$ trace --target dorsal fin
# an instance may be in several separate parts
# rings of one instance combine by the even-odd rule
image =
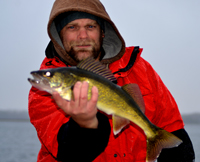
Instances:
[[[94,60],[96,59],[90,58],[88,58],[80,62],[77,66],[77,68],[85,70],[96,74],[100,75],[109,80],[113,82],[114,81],[116,81],[116,79],[112,73],[109,69],[105,69],[107,68],[102,64],[101,63],[101,62]]]
[[[134,100],[138,105],[143,113],[145,112],[145,104],[143,99],[142,94],[138,85],[134,83],[130,83],[132,84],[127,84],[123,86],[122,85],[122,89],[128,93]]]

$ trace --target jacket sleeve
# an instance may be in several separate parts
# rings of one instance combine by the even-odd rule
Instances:
[[[43,151],[40,151],[39,158],[46,156],[45,154],[51,155],[56,159],[64,161],[67,159],[68,162],[71,159],[77,159],[78,162],[81,159],[86,159],[83,161],[91,161],[91,159],[95,159],[106,147],[109,139],[110,131],[110,126],[108,118],[102,114],[98,112],[97,117],[99,121],[98,129],[89,129],[81,128],[68,116],[60,109],[56,105],[50,94],[44,92],[32,87],[29,94],[29,112],[30,120],[36,129],[39,139],[42,145]]]
[[[146,71],[145,72],[147,76],[148,80],[149,85],[150,84],[149,88],[150,94],[146,96],[142,96],[144,97],[144,99],[149,96],[149,99],[151,96],[152,100],[151,98],[152,102],[148,101],[144,104],[146,104],[145,114],[151,121],[151,122],[159,127],[168,131],[171,132],[184,128],[184,124],[178,107],[176,102],[174,98],[166,86],[163,82],[160,77],[148,62],[145,62]]]
[[[167,149],[163,149],[158,159],[158,162],[191,162],[195,159],[194,154],[192,143],[187,133],[184,128],[184,124],[180,113],[177,105],[173,97],[158,75],[153,69],[151,66],[148,73],[150,75],[149,79],[151,83],[154,96],[154,101],[156,109],[154,113],[153,122],[158,126],[170,132],[171,132],[178,137],[184,142],[178,146],[179,147]]]
[[[33,87],[32,87],[29,94],[29,111],[30,121],[34,126],[37,132],[38,137],[42,145],[42,150],[44,151],[40,151],[38,158],[42,158],[48,154],[52,155],[55,159],[56,158],[58,149],[57,135],[61,126],[69,120],[69,117],[65,115],[63,111],[57,107],[54,101],[51,97],[51,95],[45,92],[39,90]]]
[[[90,129],[82,128],[74,121],[70,117],[70,119],[67,123],[63,124],[59,131],[58,138],[58,153],[57,160],[64,161],[81,161],[90,162],[94,160],[101,152],[103,152],[106,147],[108,143],[110,132],[111,130],[108,118],[99,112],[97,114],[97,118],[99,122],[98,129]]]

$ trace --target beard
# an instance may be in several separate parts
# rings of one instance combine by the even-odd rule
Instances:
[[[66,51],[70,56],[71,57],[76,61],[79,62],[89,57],[91,57],[95,59],[96,59],[100,56],[101,52],[101,48],[103,40],[102,35],[99,39],[99,40],[96,44],[94,40],[87,40],[73,41],[69,43],[71,44],[65,44],[64,42],[64,46],[66,50]],[[77,48],[77,46],[87,46],[88,45],[91,47],[87,48]]]
[[[72,57],[75,61],[79,62],[89,57],[91,57],[95,59],[99,56],[100,52],[100,48],[98,49],[94,48],[96,47],[91,47],[91,48],[90,50],[84,49],[80,49],[78,50],[76,49],[72,46],[69,51],[66,52],[71,56],[69,57]]]

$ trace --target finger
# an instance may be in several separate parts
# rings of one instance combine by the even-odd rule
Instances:
[[[80,91],[82,85],[83,84],[79,81],[75,83],[73,90],[74,101],[69,102],[71,103],[71,107],[74,108],[74,107],[78,107],[79,105]]]
[[[79,102],[80,105],[78,106],[85,107],[87,105],[88,99],[88,89],[89,85],[88,82],[84,81],[82,84],[81,90],[80,93],[80,102],[79,100],[80,104]]]
[[[98,90],[96,86],[93,86],[92,89],[92,95],[90,100],[88,104],[89,107],[96,107],[97,106],[98,96]]]

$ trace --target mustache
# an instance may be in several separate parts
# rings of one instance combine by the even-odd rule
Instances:
[[[88,41],[82,40],[84,41],[75,41],[71,42],[71,46],[82,46],[89,45],[93,46],[95,43],[92,41]]]

